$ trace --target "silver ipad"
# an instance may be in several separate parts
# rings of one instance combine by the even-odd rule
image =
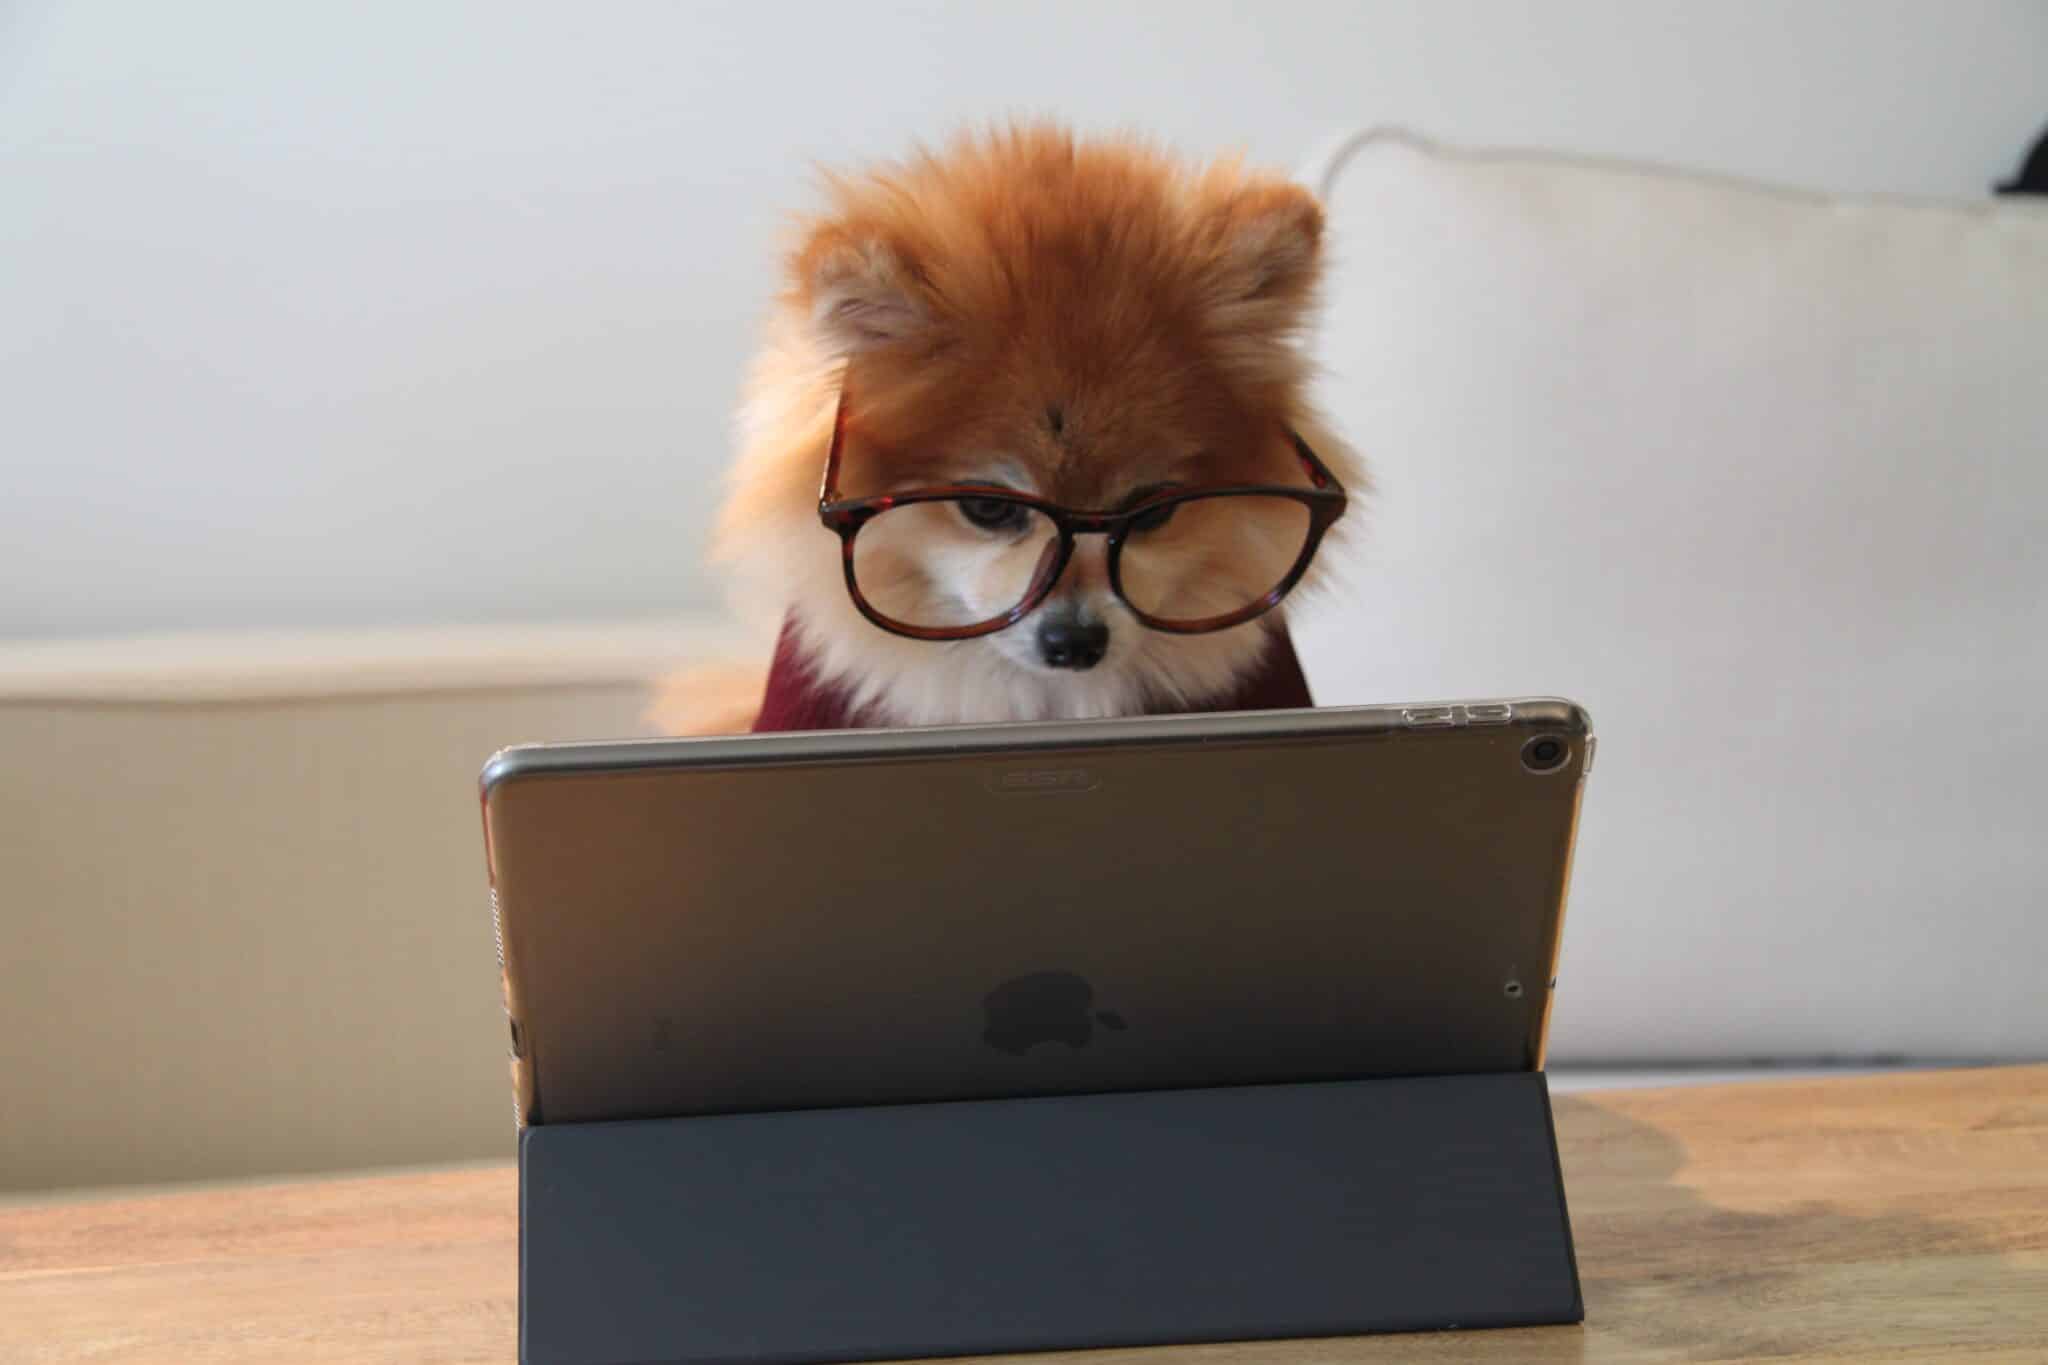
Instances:
[[[1561,699],[1526,700],[507,748],[482,774],[485,837],[521,1120],[533,1123],[1057,1093],[1532,1069],[1542,1065],[1581,792],[1595,749],[1587,713]]]

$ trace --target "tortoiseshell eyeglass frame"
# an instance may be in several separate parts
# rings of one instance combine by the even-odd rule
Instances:
[[[849,399],[841,388],[817,508],[822,524],[840,537],[846,587],[855,606],[873,625],[898,636],[927,641],[956,641],[992,634],[1016,623],[1045,601],[1071,559],[1076,535],[1106,534],[1108,575],[1113,592],[1144,626],[1170,634],[1198,634],[1224,630],[1253,620],[1277,606],[1301,580],[1328,530],[1343,516],[1349,501],[1345,489],[1303,438],[1290,428],[1285,431],[1312,485],[1218,484],[1169,488],[1113,511],[1077,511],[1016,490],[977,484],[942,485],[862,498],[842,498],[837,488],[841,453],[849,421]],[[1041,514],[1057,529],[1056,552],[1043,560],[1021,601],[1005,613],[974,624],[954,627],[925,627],[897,621],[876,608],[863,596],[855,573],[854,549],[859,530],[889,509],[920,503],[963,500],[1014,503]],[[1239,610],[1194,620],[1156,618],[1133,604],[1121,584],[1121,552],[1126,536],[1140,520],[1181,503],[1237,496],[1289,499],[1305,507],[1311,522],[1298,558],[1270,592]]]

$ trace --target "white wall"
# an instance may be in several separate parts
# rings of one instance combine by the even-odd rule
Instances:
[[[2037,2],[1389,4],[414,4],[14,4],[0,20],[0,638],[179,627],[475,620],[659,611],[716,604],[696,561],[726,449],[726,414],[771,266],[770,235],[780,213],[803,202],[807,160],[885,154],[972,116],[1051,110],[1091,126],[1140,125],[1196,151],[1235,145],[1284,166],[1344,126],[1394,119],[1461,142],[1545,144],[1691,164],[1820,186],[1973,196],[2010,170],[2043,116],[2048,7]]]

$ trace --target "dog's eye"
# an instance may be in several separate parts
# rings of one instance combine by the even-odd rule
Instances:
[[[1178,504],[1170,503],[1163,506],[1150,509],[1134,518],[1130,524],[1131,530],[1140,533],[1153,531],[1165,526],[1173,517],[1178,508]],[[1151,497],[1170,490],[1174,485],[1161,484],[1140,489],[1127,500],[1128,504],[1135,505]]]
[[[1027,509],[1019,504],[993,498],[962,498],[956,504],[963,517],[972,525],[980,529],[993,532],[1013,532],[1023,527],[1028,515]]]

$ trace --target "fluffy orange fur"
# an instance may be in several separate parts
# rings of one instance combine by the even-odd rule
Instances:
[[[1305,340],[1321,274],[1322,209],[1304,188],[1229,160],[1197,168],[1134,139],[1083,140],[1056,126],[1030,125],[966,135],[900,163],[827,178],[824,210],[802,223],[740,413],[739,453],[714,550],[777,616],[790,612],[817,667],[890,724],[924,724],[1130,713],[1162,701],[1194,706],[1228,693],[1257,659],[1277,615],[1208,636],[1147,631],[1107,591],[1100,545],[1082,546],[1054,595],[1111,625],[1110,654],[1087,672],[1038,668],[1029,654],[1030,620],[981,639],[939,645],[892,636],[859,617],[844,588],[838,539],[817,521],[819,482],[842,384],[850,406],[840,490],[850,497],[944,482],[1004,482],[1078,509],[1112,509],[1139,490],[1167,483],[1305,482],[1285,433],[1298,430],[1356,496],[1365,486],[1359,461],[1310,408]],[[712,725],[686,695],[672,694],[664,709],[677,728],[739,728],[740,715]],[[1211,575],[1247,557],[1225,538],[1202,551]]]

